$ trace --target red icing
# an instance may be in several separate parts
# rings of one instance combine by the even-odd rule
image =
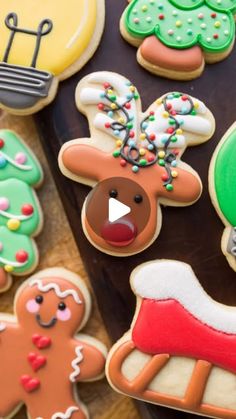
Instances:
[[[19,250],[16,254],[15,256],[17,261],[18,262],[23,263],[27,261],[28,259],[28,254],[27,252],[23,250]]]
[[[22,214],[27,216],[32,214],[34,211],[34,209],[32,205],[30,204],[24,204],[21,209],[22,213]]]
[[[137,229],[133,222],[130,220],[123,218],[124,219],[121,218],[115,222],[111,223],[108,221],[105,222],[102,228],[101,232],[102,236],[106,242],[113,245],[114,246],[121,247],[126,246],[131,243],[132,243],[135,238],[137,234]]]
[[[31,352],[28,356],[27,358],[34,371],[36,371],[45,366],[47,361],[46,357],[41,355],[37,355],[36,353]]]
[[[40,349],[45,349],[51,346],[52,342],[50,338],[50,337],[45,336],[41,336],[37,334],[36,334],[32,336],[32,341],[37,348]]]
[[[184,308],[181,304],[174,300],[157,301],[155,300],[144,299],[142,303],[138,317],[133,330],[133,340],[137,348],[146,353],[155,354],[168,353],[166,354],[192,357],[198,359],[205,360],[236,373],[236,335],[228,334],[218,331],[203,323],[196,318]]]
[[[0,139],[0,148],[3,148],[5,144],[4,140],[2,139]]]
[[[38,389],[40,385],[40,383],[39,379],[35,378],[33,378],[27,375],[23,375],[20,379],[20,381],[22,385],[25,390],[25,391],[29,392],[29,393]]]

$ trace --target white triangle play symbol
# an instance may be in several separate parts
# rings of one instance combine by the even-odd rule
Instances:
[[[113,222],[126,215],[131,212],[131,208],[114,198],[110,198],[109,201],[109,214],[108,219],[109,217],[109,222]]]

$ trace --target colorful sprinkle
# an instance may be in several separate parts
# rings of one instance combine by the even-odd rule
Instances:
[[[12,231],[14,231],[18,230],[21,224],[21,222],[19,220],[15,219],[10,219],[9,221],[8,219],[7,225],[8,229]]]
[[[0,197],[0,210],[5,211],[9,208],[10,204],[10,203],[8,199],[9,198],[4,197]]]
[[[29,257],[27,252],[23,250],[20,250],[16,253],[15,258],[16,256],[16,261],[20,263],[24,263],[28,260],[28,256]]]

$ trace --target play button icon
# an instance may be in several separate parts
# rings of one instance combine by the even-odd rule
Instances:
[[[110,198],[109,201],[109,207],[108,214],[109,222],[114,222],[131,212],[131,208],[118,200],[113,198]]]

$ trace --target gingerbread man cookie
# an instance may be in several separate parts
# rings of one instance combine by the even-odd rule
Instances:
[[[113,347],[109,353],[106,368],[106,374],[110,384],[117,391],[138,399],[176,409],[216,418],[232,419],[236,417],[235,384],[236,364],[235,360],[236,338],[236,308],[225,306],[211,299],[203,290],[189,265],[178,261],[162,260],[156,260],[139,265],[131,274],[131,287],[137,298],[136,312],[130,329]]]
[[[6,291],[11,284],[11,278],[9,273],[16,275],[23,275],[33,271],[37,265],[38,261],[38,253],[36,245],[33,238],[39,234],[42,228],[43,222],[43,217],[39,201],[33,187],[38,187],[41,183],[43,179],[43,175],[41,167],[37,159],[21,138],[13,132],[8,130],[0,130],[0,269],[0,292]]]
[[[161,226],[160,204],[178,206],[190,205],[199,198],[202,188],[200,179],[194,170],[180,160],[187,146],[196,145],[208,140],[213,134],[215,126],[214,119],[211,113],[201,101],[179,92],[169,93],[153,103],[144,114],[141,110],[141,104],[137,90],[126,78],[112,72],[98,72],[85,77],[78,85],[76,92],[76,102],[78,107],[88,118],[91,138],[77,139],[64,144],[59,154],[59,166],[64,175],[76,181],[92,186],[93,189],[87,198],[82,211],[82,223],[85,234],[90,242],[101,251],[117,256],[126,256],[140,252],[149,246],[158,236]],[[114,220],[109,207],[118,201],[130,209],[129,214]]]
[[[59,82],[69,77],[76,72],[89,60],[96,50],[101,38],[104,25],[105,12],[104,0],[68,0],[66,4],[62,1],[49,0],[45,2],[40,0],[0,0],[0,35],[1,39],[0,52],[0,107],[12,113],[22,115],[34,113],[52,101],[56,94]]]
[[[228,56],[233,48],[235,37],[235,24],[234,19],[236,12],[236,0],[185,0],[181,1],[175,0],[132,0],[124,12],[120,22],[121,34],[127,41],[138,48],[137,59],[140,64],[152,73],[173,79],[188,80],[200,76],[204,69],[205,63],[214,63],[222,60]]]
[[[22,404],[26,404],[28,419],[88,419],[88,412],[84,405],[79,401],[75,384],[80,381],[93,381],[102,377],[105,363],[106,350],[103,344],[97,340],[87,335],[77,333],[85,324],[89,317],[91,304],[89,294],[85,285],[77,275],[62,268],[53,268],[42,271],[25,281],[18,291],[15,300],[15,316],[5,315],[0,315],[0,417],[9,418],[15,414]]]
[[[236,185],[236,167],[235,163],[236,143],[236,123],[234,123],[226,133],[218,145],[213,155],[210,166],[209,173],[209,190],[213,204],[218,214],[225,226],[225,229],[223,234],[221,243],[222,251],[226,257],[231,267],[236,271],[236,203],[235,199]]]

